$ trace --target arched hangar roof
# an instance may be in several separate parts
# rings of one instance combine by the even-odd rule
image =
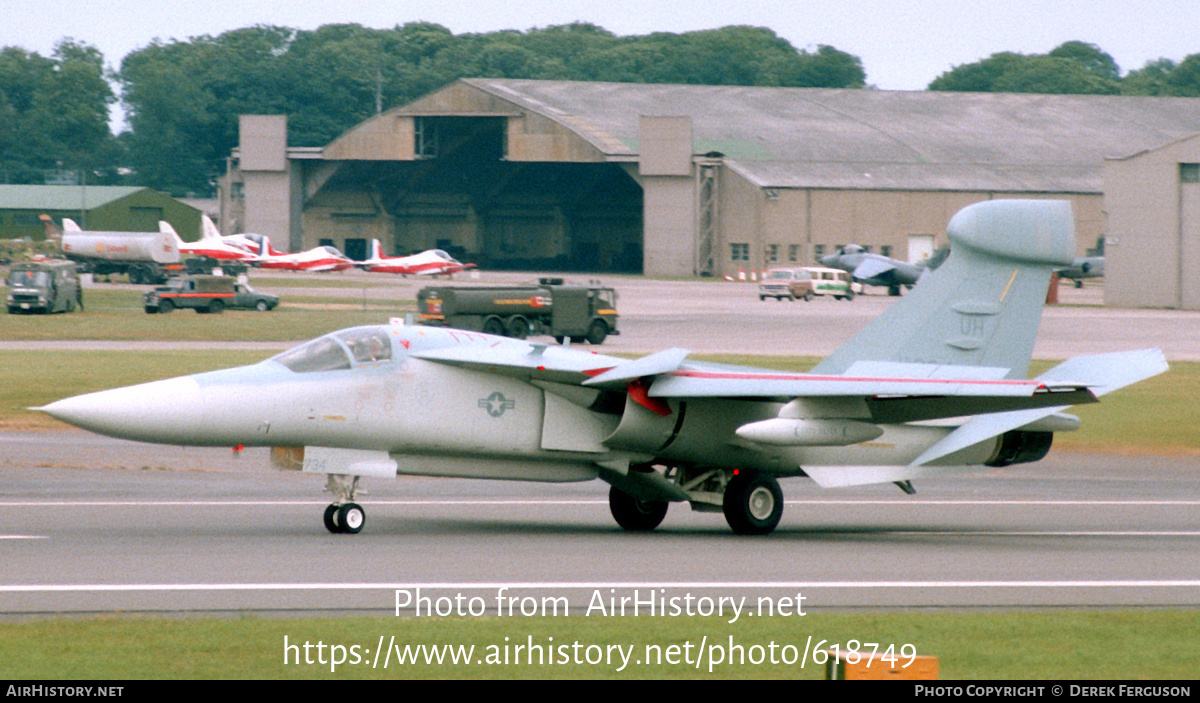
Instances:
[[[509,118],[510,160],[637,161],[640,116],[690,116],[694,154],[720,153],[729,166],[760,187],[928,190],[981,190],[1101,193],[1103,160],[1152,148],[1200,131],[1200,99],[1109,96],[1080,96],[637,84],[500,79],[465,79],[358,125],[325,148],[325,159],[412,158],[411,148],[387,149],[386,144],[411,140],[412,118],[422,116],[501,116]]]

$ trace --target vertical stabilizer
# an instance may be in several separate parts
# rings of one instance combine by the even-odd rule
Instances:
[[[841,374],[857,361],[889,361],[998,367],[1009,369],[1007,377],[1025,379],[1052,271],[1073,261],[1075,247],[1072,210],[1068,201],[1044,200],[996,200],[974,204],[955,214],[946,230],[952,247],[947,261],[922,279],[920,284],[812,370],[816,373]]]
[[[165,221],[159,220],[159,230],[160,234],[167,235],[174,243],[176,247],[182,249],[185,245],[171,224]]]
[[[45,214],[41,214],[38,218],[42,221],[44,228],[46,241],[61,242],[62,233],[56,225],[51,217]]]
[[[206,215],[201,215],[201,238],[205,240],[221,241],[220,232],[210,218]]]

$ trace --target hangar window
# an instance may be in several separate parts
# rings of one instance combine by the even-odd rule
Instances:
[[[438,132],[436,120],[423,117],[414,118],[415,156],[420,159],[431,159],[438,157]]]
[[[507,147],[507,118],[499,116],[419,116],[413,118],[414,140],[414,153],[417,159],[453,159],[457,157],[474,161],[498,161],[505,158]]]
[[[1196,163],[1180,163],[1179,166],[1180,181],[1186,183],[1196,183],[1200,182],[1200,164]]]
[[[731,243],[731,260],[736,261],[749,261],[749,243]]]
[[[770,244],[766,246],[766,261],[769,263],[774,263],[779,261],[779,244]]]
[[[788,261],[794,263],[799,262],[800,250],[800,245],[792,244],[794,245],[789,245],[788,254]]]

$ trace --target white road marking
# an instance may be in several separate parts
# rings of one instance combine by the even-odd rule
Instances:
[[[1200,506],[1200,500],[1173,499],[1071,500],[949,500],[897,498],[893,500],[881,499],[794,499],[784,501],[788,505],[819,506],[823,505],[912,507],[921,506],[1078,506],[1082,507],[1105,506]],[[129,501],[0,501],[0,508],[9,507],[185,507],[268,506],[324,505],[331,501],[316,499],[290,500],[231,500],[227,500]],[[544,498],[518,499],[480,498],[476,499],[408,499],[362,500],[363,505],[399,505],[419,506],[442,505],[450,506],[575,505],[608,506],[607,498],[588,498],[570,499]]]
[[[659,589],[752,589],[756,590],[775,589],[971,589],[1020,588],[1091,589],[1200,588],[1200,580],[1077,580],[1051,581],[982,580],[978,581],[848,581],[742,582],[519,582],[307,583],[266,583],[100,584],[38,584],[0,585],[0,593],[99,592],[172,592],[191,591],[214,592],[241,591],[326,591],[423,589],[465,591],[536,590]]]

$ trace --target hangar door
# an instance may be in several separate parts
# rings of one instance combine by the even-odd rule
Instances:
[[[463,260],[493,269],[598,272],[640,272],[642,243],[642,189],[627,172],[615,164],[523,161],[509,161],[506,152],[507,116],[414,116],[414,159],[343,171],[359,181],[354,187],[373,189],[394,224],[391,252],[406,253],[441,247]]]

